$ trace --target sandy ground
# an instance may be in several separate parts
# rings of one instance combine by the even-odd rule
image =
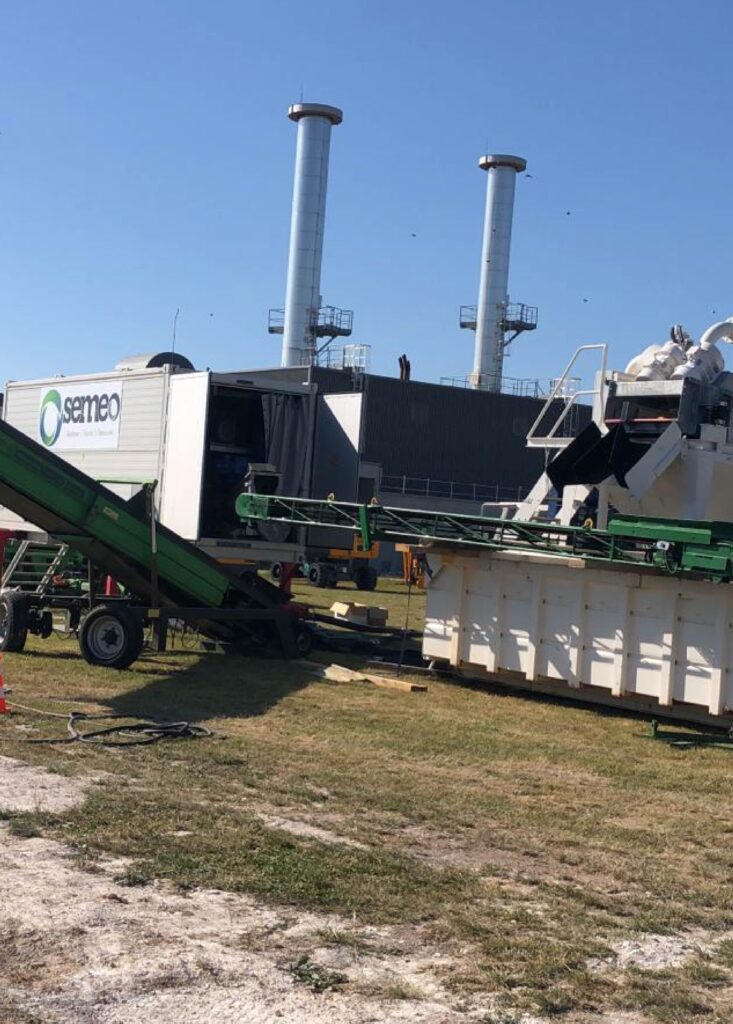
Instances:
[[[536,1018],[493,1013],[491,1000],[459,1001],[442,983],[453,965],[444,952],[432,947],[418,929],[355,928],[352,922],[337,917],[270,908],[246,896],[204,890],[183,894],[162,885],[131,887],[119,882],[127,863],[109,860],[90,868],[54,840],[14,836],[6,823],[0,823],[5,879],[0,925],[0,1024],[139,1024],[150,1020],[160,1024],[376,1024],[407,1022],[422,1024],[494,1023],[545,1024]],[[86,788],[99,780],[70,779],[0,757],[0,811],[63,811],[82,799]],[[704,944],[702,936],[685,941],[647,935],[614,950],[614,960],[596,964],[600,970],[633,963],[646,970],[681,962]],[[345,975],[349,982],[340,990],[315,993],[288,969],[303,955],[319,967]],[[644,1024],[644,1018],[631,1013],[593,1017],[593,1024]],[[271,826],[297,832],[303,824],[272,816]],[[339,838],[329,833],[315,837],[330,842]]]
[[[341,945],[325,946],[320,936],[324,929],[343,930],[349,922],[313,915],[270,910],[245,897],[208,890],[183,895],[155,886],[132,889],[113,880],[125,866],[111,861],[93,873],[78,867],[59,843],[38,838],[16,839],[3,830],[4,863],[13,880],[10,913],[3,916],[4,958],[10,959],[8,997],[44,1021],[122,1024],[151,1020],[161,1024],[210,1022],[331,1021],[336,1024],[366,1021],[457,1021],[440,986],[431,975],[432,956],[370,954]],[[286,968],[307,951],[314,963],[346,973],[352,988],[410,983],[425,999],[386,1001],[346,992],[315,994],[293,978]],[[380,946],[390,935],[362,933],[365,941]]]
[[[134,1024],[149,1020],[161,1024],[249,1024],[300,1022],[354,1024],[409,1021],[439,1024],[487,1018],[488,1006],[457,1007],[435,975],[450,965],[438,951],[425,944],[415,929],[358,929],[359,948],[338,940],[344,933],[354,935],[353,923],[336,917],[269,908],[244,896],[214,891],[198,891],[184,895],[163,886],[129,887],[117,881],[127,865],[109,860],[92,870],[80,864],[60,842],[13,836],[6,824],[0,824],[6,878],[13,879],[3,902],[0,957],[6,1004],[0,1011],[1,1024],[11,1024],[15,1012],[49,1024]],[[79,782],[4,758],[0,762],[0,811],[62,811],[81,799],[92,779]],[[321,967],[342,973],[349,981],[342,991],[314,993],[287,969],[304,955]],[[289,828],[290,821],[272,823]]]

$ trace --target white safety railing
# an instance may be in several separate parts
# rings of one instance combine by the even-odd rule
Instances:
[[[596,406],[603,408],[606,384],[607,352],[608,346],[604,343],[583,345],[577,349],[560,377],[556,379],[548,397],[534,422],[528,431],[526,442],[528,447],[537,447],[549,449],[566,447],[573,438],[557,434],[561,427],[580,398],[592,397]],[[572,390],[571,381],[578,380],[570,375],[583,352],[596,351],[600,353],[600,371],[596,374],[594,388]],[[563,402],[563,408],[548,433],[541,436],[536,433],[556,400]]]

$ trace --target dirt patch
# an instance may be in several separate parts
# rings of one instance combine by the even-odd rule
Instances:
[[[680,935],[663,935],[650,933],[621,941],[612,946],[612,956],[589,962],[589,969],[600,971],[633,967],[639,970],[654,971],[681,967],[693,957],[710,953],[722,942],[731,938],[733,932],[713,933],[700,930],[696,930]]]
[[[270,909],[247,897],[212,890],[182,894],[162,886],[131,887],[116,881],[130,865],[122,859],[103,859],[93,871],[84,870],[62,844],[41,838],[20,838],[0,824],[5,870],[13,880],[12,912],[0,923],[4,984],[2,1012],[10,1019],[31,1019],[59,1024],[131,1024],[154,1018],[160,1024],[272,1022],[351,1024],[410,1021],[440,1024],[467,1019],[455,1011],[435,972],[450,962],[422,940],[417,928],[406,942],[405,934],[370,927],[356,933],[352,923],[333,916]],[[64,812],[80,802],[97,777],[68,778],[3,757],[0,761],[0,809],[9,812]],[[325,970],[337,970],[347,979],[339,991],[315,993],[294,978],[288,967],[304,954]],[[327,843],[363,844],[306,822],[264,813],[259,815],[268,826]]]
[[[56,1024],[125,1024],[153,1019],[160,1024],[185,1024],[301,1021],[335,1024],[399,1021],[451,1024],[467,1020],[466,1012],[458,1012],[436,975],[451,962],[424,943],[418,929],[410,943],[384,929],[367,929],[354,937],[353,923],[331,916],[270,909],[247,897],[215,891],[175,892],[161,886],[129,887],[115,881],[121,862],[102,862],[101,869],[91,873],[79,867],[60,843],[40,838],[20,839],[1,826],[5,869],[13,879],[12,918],[5,918],[0,928],[4,957],[5,996],[18,1010]],[[327,969],[338,969],[349,979],[339,991],[316,994],[293,978],[287,967],[304,954]],[[486,1015],[486,1008],[477,1007],[467,1017]]]
[[[648,934],[635,939],[624,940],[613,947],[614,956],[613,961],[615,966],[623,969],[632,966],[642,970],[656,970],[679,967],[692,956],[702,951],[699,943],[685,937]]]
[[[449,832],[412,824],[401,824],[383,835],[384,843],[432,866],[472,870],[482,874],[495,874],[515,892],[528,891],[540,882],[560,883],[597,891],[621,892],[619,884],[607,870],[595,872],[588,869],[591,855],[562,862],[545,849],[536,854],[530,850],[518,850],[499,845],[502,836],[496,841],[476,836],[472,830],[455,829]]]
[[[0,760],[0,812],[40,812],[61,813],[70,809],[83,800],[86,788],[93,783],[100,781],[99,777],[72,778],[52,773],[43,769],[25,764],[15,759],[2,756]]]
[[[362,850],[369,849],[366,845],[354,839],[340,835],[335,832],[299,819],[285,818],[278,815],[262,812],[258,812],[257,817],[269,828],[287,832],[296,836],[321,842],[332,845],[343,845]]]

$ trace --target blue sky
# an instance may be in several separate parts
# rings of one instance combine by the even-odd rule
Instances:
[[[532,177],[518,180],[510,285],[512,298],[540,306],[540,327],[516,343],[506,374],[551,377],[580,342],[608,341],[615,366],[681,322],[696,336],[712,321],[732,315],[731,76],[722,57],[733,28],[733,6],[723,2],[485,0],[257,3],[222,0],[0,0],[0,193],[3,203],[0,254],[0,378],[5,379],[108,369],[123,354],[169,348],[174,312],[180,306],[176,345],[199,365],[222,370],[279,364],[279,339],[266,334],[267,311],[284,300],[295,131],[286,107],[300,98],[342,106],[345,121],[333,134],[322,287],[325,302],[355,310],[354,340],[372,345],[372,370],[396,374],[398,353],[409,353],[415,378],[430,380],[471,371],[473,336],[458,328],[458,306],[476,301],[485,185],[477,159],[485,151],[523,154]]]

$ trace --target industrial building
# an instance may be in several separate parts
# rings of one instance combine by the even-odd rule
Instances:
[[[162,352],[122,359],[113,369],[91,374],[8,383],[3,418],[126,498],[136,495],[144,481],[157,480],[156,509],[161,523],[226,562],[292,561],[315,536],[244,527],[234,514],[233,500],[251,466],[266,466],[277,475],[277,493],[303,497],[335,496],[343,500],[379,498],[406,507],[428,506],[448,511],[476,512],[483,503],[521,499],[544,469],[543,452],[526,448],[525,436],[544,404],[537,382],[513,395],[503,391],[503,359],[507,347],[520,332],[536,328],[536,308],[509,302],[508,281],[515,180],[527,163],[514,155],[483,156],[478,164],[487,174],[487,192],[477,306],[461,307],[460,326],[475,330],[474,369],[459,380],[439,384],[411,380],[408,357],[400,357],[400,378],[373,374],[368,371],[368,346],[352,343],[353,311],[323,303],[321,277],[331,133],[344,117],[338,107],[300,102],[287,111],[298,127],[285,307],[270,310],[268,332],[282,335],[281,367],[217,372],[197,370],[184,355]],[[32,530],[10,513],[0,513],[0,527]],[[85,412],[100,411],[105,422],[85,423]],[[390,551],[385,549],[380,569],[390,568]]]
[[[457,511],[476,511],[477,505],[491,500],[510,501],[524,496],[543,469],[543,453],[526,448],[526,433],[544,405],[544,398],[513,395],[371,374],[316,366],[248,372],[248,380],[268,379],[291,383],[309,379],[321,395],[350,394],[359,395],[358,447],[360,458],[359,498],[368,500],[373,494],[410,507],[429,497],[431,507],[452,507]],[[328,491],[347,497],[348,491],[334,478]],[[591,411],[578,407],[583,422]]]

